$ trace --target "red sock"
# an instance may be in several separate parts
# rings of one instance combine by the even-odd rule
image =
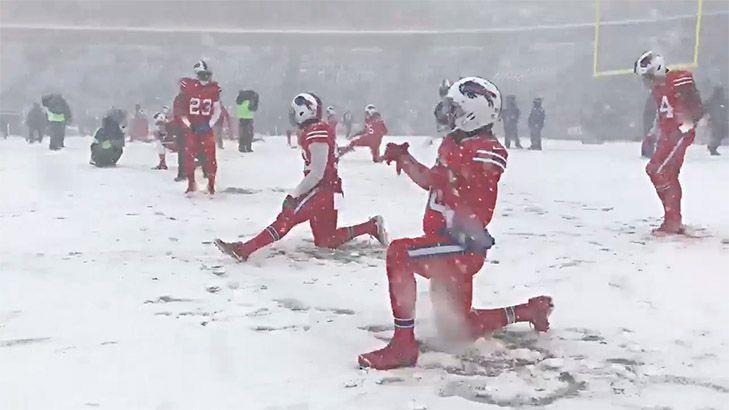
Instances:
[[[377,226],[373,220],[353,226],[337,229],[333,237],[325,246],[331,248],[335,248],[355,238],[366,234],[373,235],[377,235]]]
[[[281,239],[278,233],[272,226],[268,226],[255,237],[247,241],[236,246],[236,252],[247,257],[254,252],[270,244],[276,240]]]
[[[477,337],[490,333],[502,328],[508,324],[507,314],[505,309],[473,309],[469,314],[469,322],[471,326],[472,334]]]

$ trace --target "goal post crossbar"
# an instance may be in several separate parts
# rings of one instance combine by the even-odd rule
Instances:
[[[595,0],[594,44],[593,55],[593,76],[596,78],[610,76],[632,74],[634,69],[630,68],[609,70],[600,70],[599,66],[600,34],[600,28],[604,23],[601,19],[601,0]],[[696,22],[694,32],[694,39],[693,62],[674,64],[667,66],[672,69],[681,69],[694,68],[698,67],[698,61],[700,45],[700,35],[702,20],[702,16],[703,0],[697,0],[697,11],[695,16]]]

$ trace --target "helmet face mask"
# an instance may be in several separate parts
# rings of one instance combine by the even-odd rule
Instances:
[[[313,94],[309,93],[300,93],[292,100],[289,112],[289,117],[291,124],[300,126],[307,121],[314,119],[321,120],[321,102],[319,98]]]
[[[209,68],[207,63],[203,60],[199,60],[193,67],[193,71],[195,72],[196,77],[201,83],[206,84],[209,82],[212,76],[212,72]]]
[[[494,123],[499,120],[502,105],[501,94],[497,87],[489,81],[478,77],[465,77],[456,82],[450,87],[444,100],[443,112],[446,113],[449,126],[452,131],[456,130],[471,132]]]
[[[646,87],[651,88],[655,81],[660,78],[665,77],[666,69],[665,63],[662,56],[652,51],[646,51],[638,58],[634,64],[634,73],[640,77]]]
[[[374,105],[370,104],[368,104],[365,108],[365,117],[368,118],[378,113],[377,109]]]

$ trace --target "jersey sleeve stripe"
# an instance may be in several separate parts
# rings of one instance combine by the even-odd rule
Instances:
[[[495,165],[503,171],[505,170],[505,165],[498,161],[490,159],[484,158],[474,158],[474,161],[482,162],[487,164],[491,164]]]
[[[306,141],[321,140],[326,142],[329,139],[325,136],[319,135],[315,136],[309,136],[305,139]]]
[[[328,132],[326,131],[314,131],[307,134],[306,133],[307,137],[309,136],[313,136],[320,135],[327,136],[328,134]]]
[[[503,156],[493,151],[485,150],[478,150],[476,151],[479,156],[489,156],[497,158],[503,161],[504,162],[506,162],[506,158]]]
[[[692,80],[694,79],[690,76],[682,76],[684,77],[679,77],[674,79],[673,81],[676,82],[686,80]]]
[[[674,86],[679,86],[693,84],[693,81],[683,81],[685,82],[675,83],[674,82]]]

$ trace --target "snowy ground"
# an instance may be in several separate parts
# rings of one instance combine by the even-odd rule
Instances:
[[[434,333],[426,282],[419,282],[418,335],[423,342],[419,367],[386,372],[362,371],[356,367],[357,354],[382,346],[391,331],[383,253],[372,240],[361,240],[335,253],[314,249],[307,227],[296,228],[287,238],[242,264],[233,263],[208,244],[213,237],[249,237],[270,222],[278,210],[284,189],[293,187],[300,177],[299,151],[288,149],[280,137],[256,145],[255,155],[240,155],[231,144],[220,155],[219,194],[212,199],[203,193],[185,198],[183,183],[172,182],[175,171],[150,171],[156,160],[151,144],[131,144],[116,169],[97,169],[88,165],[88,140],[70,137],[67,150],[55,153],[13,138],[0,142],[0,369],[0,409],[485,409],[501,407],[528,407],[554,409],[726,409],[729,402],[729,316],[729,156],[709,158],[704,147],[691,147],[684,169],[685,219],[704,238],[655,239],[648,234],[660,211],[635,144],[586,145],[547,141],[544,152],[512,151],[491,230],[498,241],[485,268],[477,275],[474,303],[481,308],[515,304],[540,293],[554,296],[553,331],[538,336],[526,326],[514,326],[461,352],[441,348]],[[340,221],[353,224],[377,213],[386,217],[392,237],[418,235],[426,194],[383,165],[371,164],[365,152],[356,152],[340,164],[347,199]],[[431,161],[435,150],[414,144],[417,157]]]

